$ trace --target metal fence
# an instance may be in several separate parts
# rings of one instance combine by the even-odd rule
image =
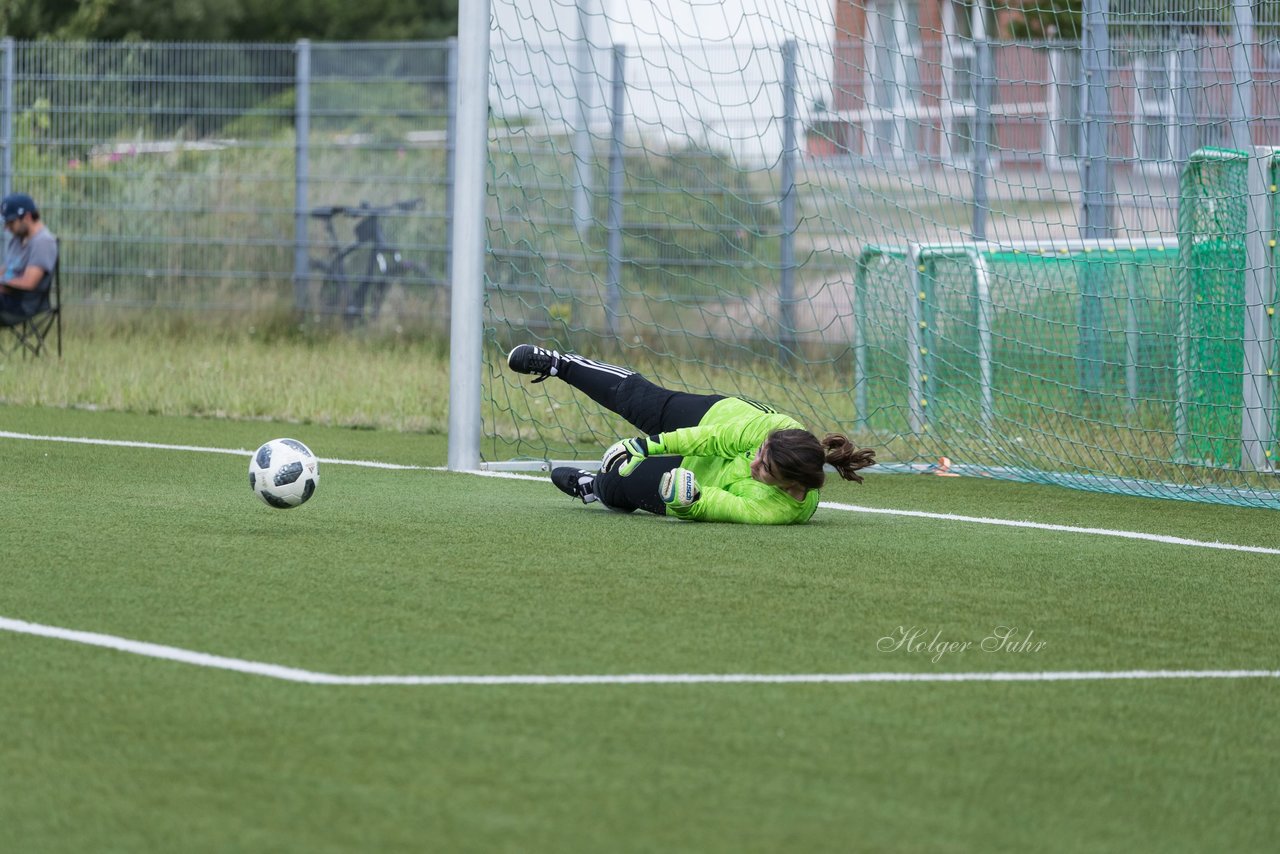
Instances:
[[[332,295],[325,305],[318,286],[336,265],[333,244],[358,245],[360,216],[336,215],[331,235],[316,210],[416,201],[381,218],[379,240],[415,262],[405,267],[398,299],[412,301],[440,287],[446,277],[451,43],[278,45],[18,42],[6,39],[0,45],[0,137],[3,189],[33,194],[49,227],[62,238],[64,295],[68,303],[200,309],[251,309],[283,304],[317,311],[345,309]],[[343,262],[354,268],[359,253],[348,253]]]
[[[589,45],[585,55],[571,36],[552,44],[495,36],[490,75],[490,241],[500,276],[504,257],[551,261],[576,271],[602,259],[594,247],[539,246],[534,237],[577,231],[614,208],[608,176],[616,141],[651,165],[671,151],[695,151],[728,160],[764,178],[741,189],[756,210],[774,198],[776,211],[752,238],[768,241],[776,230],[790,235],[812,273],[835,285],[851,283],[853,262],[866,244],[911,241],[1177,237],[1177,175],[1191,150],[1240,136],[1242,114],[1250,144],[1280,144],[1280,38],[1261,28],[1244,51],[1230,28],[1180,28],[1176,36],[1116,33],[1102,53],[1090,43],[987,43],[967,30],[908,30],[901,10],[822,43],[664,45],[661,53],[632,45]],[[453,43],[272,45],[16,42],[0,41],[0,179],[4,190],[30,191],[63,241],[66,298],[78,304],[241,310],[281,304],[319,314],[347,312],[352,292],[391,269],[395,285],[377,297],[386,316],[440,316],[448,280],[455,53]],[[336,215],[332,234],[316,209],[409,202],[378,221],[382,254],[360,249],[359,216]],[[511,187],[526,191],[556,188],[527,211],[503,202]],[[703,187],[671,187],[696,197]],[[1101,81],[1106,99],[1090,101]]]

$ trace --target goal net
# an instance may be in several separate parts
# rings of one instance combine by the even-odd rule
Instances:
[[[839,430],[876,449],[886,468],[927,472],[943,456],[961,473],[1131,494],[1280,507],[1272,465],[1278,451],[1273,255],[1277,211],[1271,149],[1257,147],[1279,124],[1277,91],[1258,81],[1270,52],[1245,45],[1251,85],[1242,86],[1230,27],[1104,25],[1082,40],[1029,40],[1025,17],[945,0],[729,1],[492,0],[481,456],[486,466],[538,466],[554,460],[590,460],[633,428],[558,382],[535,384],[506,370],[504,352],[524,341],[626,365],[671,388],[755,397],[795,416],[816,432]]]

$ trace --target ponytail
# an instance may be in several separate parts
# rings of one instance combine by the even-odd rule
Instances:
[[[843,479],[862,483],[864,479],[857,471],[875,464],[875,450],[868,448],[858,449],[844,434],[829,433],[820,441],[824,451],[826,464],[833,466]]]

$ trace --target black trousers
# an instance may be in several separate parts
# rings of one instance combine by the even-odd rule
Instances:
[[[13,293],[12,291],[7,290],[0,294],[0,326],[15,326],[35,315],[38,304],[33,304],[27,296]]]
[[[658,386],[639,374],[620,367],[573,355],[561,356],[562,363],[557,376],[584,393],[597,403],[629,421],[642,434],[651,435],[697,425],[716,402],[724,399],[724,395],[706,395],[675,391]],[[658,493],[658,485],[663,474],[681,464],[681,459],[668,456],[645,459],[630,475],[623,477],[614,472],[599,474],[595,480],[594,491],[601,502],[612,509],[629,512],[639,509],[663,516],[667,510]]]

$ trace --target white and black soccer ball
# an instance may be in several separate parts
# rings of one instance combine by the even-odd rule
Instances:
[[[269,506],[279,509],[287,509],[301,505],[312,497],[319,483],[318,460],[308,447],[299,441],[287,437],[266,442],[254,453],[249,464],[249,483],[256,495]]]

